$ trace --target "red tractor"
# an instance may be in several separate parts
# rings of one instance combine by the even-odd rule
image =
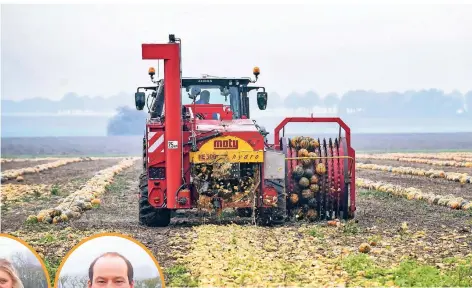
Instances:
[[[339,218],[346,219],[354,217],[355,207],[355,151],[350,146],[350,128],[339,118],[296,117],[284,119],[274,130],[274,144],[268,144],[266,130],[250,119],[249,92],[256,89],[257,104],[260,110],[266,110],[267,94],[264,87],[250,86],[256,82],[260,72],[258,66],[253,69],[254,78],[231,78],[204,76],[200,78],[181,78],[181,42],[173,35],[169,35],[169,44],[142,44],[142,59],[164,60],[164,78],[155,80],[155,68],[149,68],[149,74],[154,85],[147,87],[139,87],[135,95],[136,108],[141,111],[146,105],[149,111],[143,143],[143,172],[140,178],[139,220],[142,225],[160,227],[169,225],[173,211],[194,208],[219,212],[226,208],[234,208],[240,216],[252,216],[262,225],[281,223],[292,217],[314,220]],[[321,140],[310,137],[285,137],[285,125],[291,122],[333,122],[339,124],[339,138]]]

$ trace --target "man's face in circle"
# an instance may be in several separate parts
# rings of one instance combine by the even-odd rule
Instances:
[[[105,287],[110,288],[116,287],[125,288],[133,288],[135,284],[129,284],[129,281],[127,273],[128,271],[126,263],[121,257],[111,256],[106,256],[99,259],[95,264],[93,270],[93,278],[91,284],[89,280],[88,287],[91,288],[101,288]]]

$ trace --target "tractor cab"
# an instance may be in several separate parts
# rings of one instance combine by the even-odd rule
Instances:
[[[257,89],[257,102],[260,110],[265,110],[267,105],[267,93],[264,87],[253,86],[249,86],[250,83],[255,83],[260,73],[258,66],[253,69],[255,80],[248,78],[233,78],[217,77],[205,75],[199,78],[181,78],[181,97],[184,113],[187,113],[208,119],[218,119],[225,120],[250,118],[249,96],[249,92]],[[158,118],[162,117],[164,108],[164,91],[165,89],[163,80],[154,80],[155,70],[151,67],[148,72],[156,86],[146,87],[138,87],[135,97],[136,106],[137,110],[142,110],[147,102],[150,118]],[[144,91],[152,90],[152,92],[147,98]],[[150,96],[153,101],[148,101]]]
[[[183,78],[181,91],[182,99],[182,105],[190,109],[195,109],[198,115],[199,111],[212,113],[212,118],[229,119],[235,119],[250,118],[249,99],[248,93],[253,90],[257,90],[262,89],[263,91],[257,93],[258,103],[259,109],[265,110],[267,103],[267,94],[264,87],[249,86],[249,84],[256,82],[248,78],[228,78],[203,75],[203,78]]]

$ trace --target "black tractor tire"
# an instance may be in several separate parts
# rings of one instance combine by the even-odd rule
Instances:
[[[279,214],[280,212],[275,208],[262,208],[262,207],[257,209],[256,214],[256,224],[260,226],[271,226],[283,224],[285,222],[285,218],[281,218]]]
[[[240,217],[251,217],[253,212],[253,209],[251,208],[237,208],[236,210],[236,214]]]
[[[261,208],[263,207],[256,209],[256,225],[261,226],[271,226],[273,225],[272,212],[273,209],[269,208]]]
[[[169,225],[171,217],[171,211],[168,209],[158,209],[150,205],[148,201],[148,184],[147,173],[143,172],[140,176],[139,183],[140,196],[139,203],[139,223],[146,226],[151,227],[165,227]]]

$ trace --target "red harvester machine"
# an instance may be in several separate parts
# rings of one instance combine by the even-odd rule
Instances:
[[[340,118],[294,117],[284,119],[274,130],[274,144],[267,144],[267,132],[254,121],[250,119],[249,92],[256,89],[258,109],[265,110],[267,103],[265,88],[249,85],[256,82],[260,72],[258,66],[253,69],[254,78],[231,78],[204,76],[197,78],[181,78],[181,41],[170,34],[168,44],[142,44],[142,59],[164,60],[164,79],[154,79],[155,69],[150,67],[149,74],[154,85],[147,87],[139,87],[135,95],[136,108],[141,111],[146,105],[149,111],[143,143],[143,172],[140,178],[139,222],[147,226],[168,226],[174,210],[195,208],[218,212],[226,208],[234,208],[240,216],[252,216],[262,225],[281,223],[292,217],[314,220],[346,219],[354,217],[355,207],[355,151],[351,148],[350,128]],[[292,122],[333,122],[339,124],[339,137],[322,141],[309,137],[284,137],[285,125]]]

